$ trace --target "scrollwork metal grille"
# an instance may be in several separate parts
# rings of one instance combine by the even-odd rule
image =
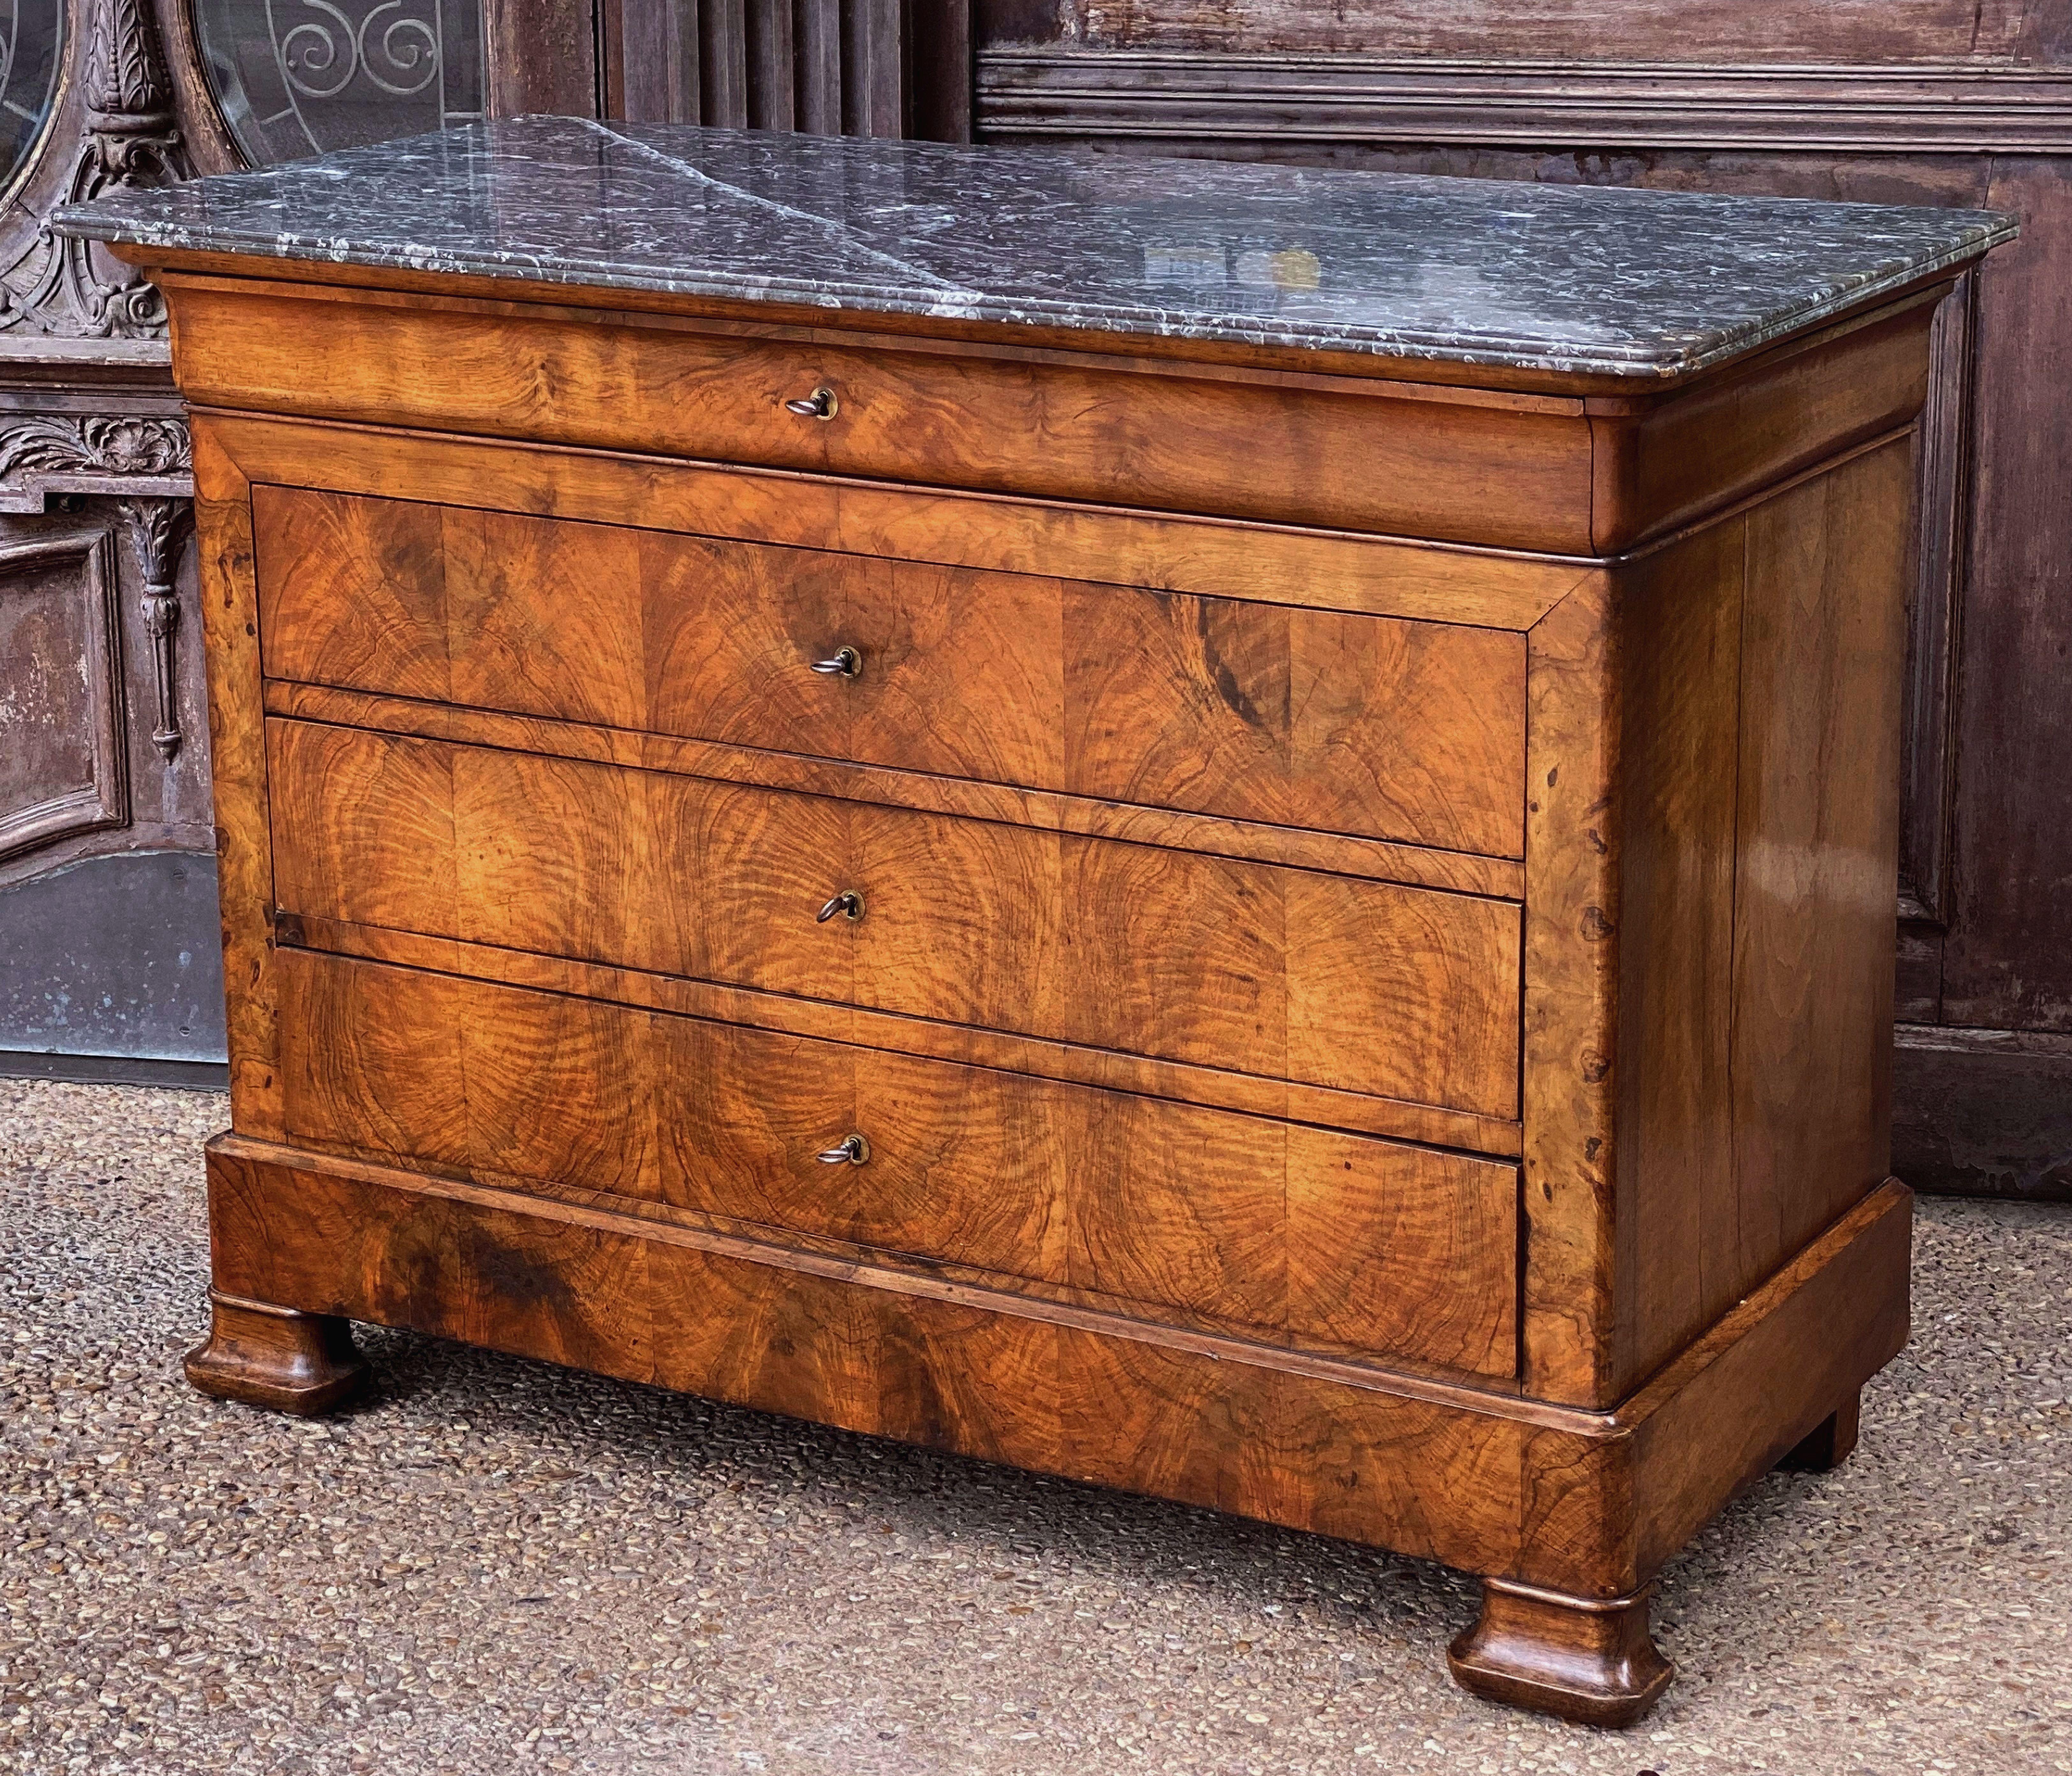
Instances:
[[[197,0],[195,18],[208,79],[230,131],[249,161],[261,164],[439,128],[482,116],[483,110],[483,27],[481,0]]]

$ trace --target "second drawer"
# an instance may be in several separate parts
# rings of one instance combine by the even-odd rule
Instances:
[[[267,725],[277,902],[286,911],[747,987],[1511,1119],[1518,1107],[1520,913],[1515,903],[1162,849],[602,765],[278,719]],[[837,902],[859,896],[860,919]]]
[[[1515,1366],[1516,1168],[1508,1164],[1000,1072],[286,949],[278,956],[285,1112],[290,1137],[502,1184],[555,1183],[991,1271],[1109,1298],[1137,1312],[1162,1306],[1296,1344],[1392,1356],[1468,1373],[1508,1375]],[[870,1143],[864,1163],[823,1164],[818,1157],[855,1133]]]
[[[265,670],[273,677],[677,735],[1499,857],[1523,854],[1525,643],[1517,633],[632,529],[629,528],[265,486],[254,489],[255,544]],[[815,669],[852,660],[856,676]]]

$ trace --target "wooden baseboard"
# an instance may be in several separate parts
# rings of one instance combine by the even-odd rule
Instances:
[[[1893,1170],[1917,1190],[1928,1194],[2072,1202],[2072,1037],[2041,1033],[1952,1029],[1901,1024],[1895,1033]]]
[[[229,1070],[224,1063],[76,1054],[0,1049],[0,1078],[44,1079],[71,1083],[122,1084],[208,1092],[227,1091]]]
[[[223,1135],[208,1149],[214,1287],[243,1301],[390,1325],[1026,1468],[1322,1532],[1586,1597],[1632,1593],[1737,1489],[1788,1453],[1895,1353],[1906,1338],[1910,1193],[1893,1181],[1863,1201],[1615,1411],[1593,1412],[945,1281],[919,1270],[837,1257]]]

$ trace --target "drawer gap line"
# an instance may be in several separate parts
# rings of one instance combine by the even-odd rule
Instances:
[[[358,926],[277,909],[274,923],[278,948],[379,964],[463,981],[486,981],[569,1001],[605,1003],[723,1027],[734,1021],[709,1013],[682,1009],[607,990],[582,992],[453,966],[400,960],[380,951],[380,939],[391,935],[417,944],[476,954],[532,957],[601,974],[712,986],[780,1006],[791,1002],[849,1010],[917,1027],[961,1030],[971,1028],[943,1021],[721,983],[702,983],[649,971],[376,927]],[[1182,1104],[1271,1123],[1286,1123],[1465,1158],[1515,1162],[1520,1156],[1507,1149],[1448,1143],[1297,1115],[1282,1115],[1123,1085],[1095,1084],[1075,1075],[1037,1072],[989,1062],[794,1030],[786,1025],[748,1026],[873,1053],[900,1054],[1010,1077],[1028,1077],[1156,1101]],[[1385,1099],[1258,1075],[1003,1031],[979,1031],[1017,1042],[1187,1071],[1214,1079],[1219,1075],[1276,1086],[1293,1084],[1303,1090],[1486,1124],[1491,1131],[1515,1131],[1519,1125],[1475,1112],[1401,1100]],[[361,948],[339,939],[364,933],[374,940]]]
[[[570,746],[553,750],[500,739],[457,738],[434,719],[407,720],[416,712],[448,710],[496,722],[522,722],[566,733],[657,739],[666,745],[709,747],[775,760],[790,760],[843,771],[878,772],[920,782],[980,788],[1190,823],[1199,821],[1272,834],[1429,856],[1441,863],[1522,874],[1523,858],[1450,850],[1404,841],[1202,813],[1195,810],[1122,802],[991,779],[968,779],[893,766],[594,724],[458,704],[440,704],[314,680],[269,678],[265,680],[267,713],[275,718],[356,732],[390,735],[518,756],[550,756],[572,763],[752,788],[771,793],[849,802],[906,812],[1152,849],[1212,855],[1311,874],[1371,881],[1429,892],[1511,905],[1522,905],[1523,891],[1504,893],[1458,886],[1404,872],[1390,874],[1265,858],[1235,848],[1182,845],[1070,826],[1014,820],[997,812],[949,812],[935,807],[828,788],[808,788],[652,763],[632,763]],[[392,722],[347,720],[338,712],[304,713],[293,693],[302,688],[365,700],[373,717],[392,712],[405,719]]]

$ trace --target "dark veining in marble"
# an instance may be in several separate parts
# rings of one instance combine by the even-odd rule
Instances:
[[[1994,212],[1513,183],[1186,160],[1162,161],[528,117],[463,129],[155,191],[128,191],[59,214],[60,232],[130,244],[806,305],[861,314],[922,314],[1564,371],[1660,376],[1702,368],[1976,253],[2014,233],[2013,220]]]

